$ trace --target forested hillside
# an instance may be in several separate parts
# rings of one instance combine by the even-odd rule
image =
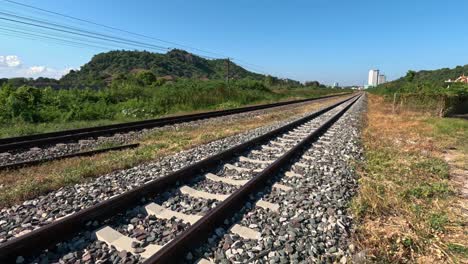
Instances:
[[[59,80],[41,77],[36,79],[26,78],[6,78],[0,79],[0,85],[8,83],[10,86],[17,87],[25,85],[40,88],[50,87],[55,89],[84,88],[98,89],[106,87],[115,81],[127,79],[137,75],[143,75],[144,78],[154,78],[163,81],[173,81],[178,79],[207,80],[225,80],[228,74],[229,67],[229,80],[238,80],[245,79],[261,81],[268,85],[280,85],[292,87],[297,87],[302,85],[300,82],[289,79],[282,79],[272,76],[255,73],[247,70],[231,61],[224,59],[206,59],[182,50],[173,49],[165,54],[143,51],[129,51],[119,50],[102,53],[96,55],[87,63],[78,70],[73,70],[64,76]]]
[[[144,51],[112,51],[95,55],[88,63],[82,66],[80,70],[76,71],[72,71],[61,79],[61,84],[70,86],[83,85],[104,85],[113,79],[118,78],[124,75],[145,70],[152,72],[158,78],[183,78],[206,79],[222,79],[226,78],[228,61],[223,59],[217,59],[209,60],[195,55],[182,50],[172,50],[165,54],[155,53]],[[229,74],[231,79],[239,79],[248,78],[258,80],[264,79],[263,75],[248,71],[232,62],[229,62]]]
[[[429,70],[413,71],[409,71],[407,76],[401,78],[398,80],[410,80],[414,82],[429,82],[437,84],[443,84],[445,81],[450,79],[453,80],[464,74],[468,74],[468,64],[463,66],[458,66],[452,69],[448,68],[444,68],[435,70]]]
[[[461,114],[468,113],[468,84],[459,82],[445,82],[449,79],[453,81],[468,71],[468,65],[463,66],[459,66],[453,69],[443,68],[443,69],[428,71],[408,71],[405,76],[397,80],[380,85],[374,88],[368,89],[369,92],[381,95],[387,100],[393,102],[394,107],[405,108],[411,110],[416,110],[430,112],[442,116],[453,114]]]
[[[468,65],[463,66],[458,66],[452,69],[446,68],[436,70],[408,71],[405,76],[393,81],[380,85],[377,87],[369,90],[369,91],[383,94],[392,94],[396,92],[401,93],[413,93],[436,94],[467,95],[468,91],[468,85],[461,83],[446,83],[447,80],[454,80],[464,74],[468,74]]]
[[[304,85],[296,81],[253,73],[231,62],[229,64],[229,83],[225,80],[227,72],[227,61],[219,59],[209,60],[181,50],[173,50],[165,54],[161,54],[142,51],[113,51],[96,55],[79,70],[71,72],[59,80],[44,78],[31,79],[25,78],[0,79],[0,126],[0,136],[37,133],[48,129],[69,128],[76,126],[89,126],[89,122],[110,122],[146,119],[176,113],[237,107],[248,104],[270,102],[298,98],[305,98],[338,92],[333,89],[328,89],[317,81],[306,82]],[[84,122],[78,124],[72,122]]]

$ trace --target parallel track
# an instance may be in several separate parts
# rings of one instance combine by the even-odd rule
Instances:
[[[302,152],[304,148],[325,131],[345,113],[361,96],[357,95],[332,105],[305,117],[212,156],[136,188],[42,227],[21,236],[8,241],[0,245],[0,260],[9,261],[20,255],[24,256],[33,254],[40,250],[50,247],[72,236],[82,229],[90,221],[103,220],[113,216],[133,206],[145,197],[152,196],[189,181],[196,175],[211,170],[256,146],[295,129],[312,120],[342,105],[345,107],[335,113],[324,122],[271,164],[270,164],[245,184],[191,226],[180,236],[170,242],[145,262],[148,263],[172,263],[176,260],[181,260],[188,249],[198,245],[207,238],[214,228],[228,218],[248,201],[251,194],[266,183],[268,179],[275,175],[294,158]]]
[[[33,166],[41,164],[52,161],[60,160],[69,158],[80,157],[92,156],[98,154],[111,151],[117,151],[127,149],[131,149],[136,148],[141,144],[130,144],[112,147],[80,152],[59,156],[40,159],[10,163],[5,165],[0,165],[0,171],[7,170],[17,169],[25,167]]]
[[[41,147],[66,142],[89,138],[93,138],[138,130],[151,128],[192,121],[241,113],[282,106],[318,100],[333,97],[345,95],[346,94],[339,94],[314,98],[267,104],[239,108],[226,110],[214,111],[195,114],[176,116],[140,121],[110,125],[93,127],[47,133],[25,136],[0,139],[0,153],[33,147]]]

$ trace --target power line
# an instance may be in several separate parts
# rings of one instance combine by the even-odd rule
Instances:
[[[79,42],[69,41],[69,44],[82,45],[102,49],[108,49],[101,46],[96,46],[96,43],[92,43],[89,39],[95,39],[116,44],[123,45],[130,47],[138,47],[152,50],[165,51],[171,50],[170,48],[125,38],[118,37],[75,27],[51,22],[46,20],[42,20],[30,17],[21,16],[4,12],[0,12],[0,14],[7,17],[0,17],[0,19],[12,23],[24,25],[30,27],[73,35],[83,37],[88,39],[80,39],[67,36],[72,39],[80,41]],[[252,69],[256,72],[266,73],[262,70],[257,69],[262,67],[245,61],[227,56],[217,53],[200,49],[186,45],[164,40],[146,35],[110,26],[56,12],[33,6],[10,0],[2,0],[11,4],[29,8],[38,11],[98,26],[108,29],[162,42],[199,51],[204,53],[208,53],[235,61],[244,68],[248,69]],[[32,32],[16,32],[22,34],[29,34],[36,37],[47,38],[57,41],[67,42],[67,40],[61,39],[56,39],[57,35],[53,35],[49,33],[39,32],[42,34],[48,34],[51,36],[39,36],[33,31]],[[206,59],[220,59],[214,57],[197,54],[197,55]],[[98,45],[109,45],[102,43],[98,43]],[[65,36],[59,36],[58,37],[64,38]],[[251,65],[248,67],[244,65]]]
[[[0,30],[7,31],[11,33],[16,33],[27,36],[39,37],[43,39],[48,39],[60,41],[66,43],[73,44],[82,45],[82,47],[88,46],[89,47],[101,49],[105,50],[109,48],[103,47],[81,42],[77,42],[58,38],[45,35],[36,34],[34,33],[16,30],[8,29],[9,28],[0,27]]]
[[[228,57],[219,53],[208,51],[190,46],[169,41],[138,33],[133,32],[126,30],[98,23],[88,20],[79,18],[64,14],[52,11],[37,7],[25,4],[10,0],[3,0],[12,4],[18,5],[37,10],[44,12],[71,19],[87,23],[98,26],[117,31],[122,32],[136,36],[142,37],[150,39],[177,46],[199,51],[199,52],[206,53],[222,57]]]
[[[170,48],[155,45],[127,39],[89,31],[63,25],[48,22],[16,15],[10,14],[4,12],[0,12],[0,14],[15,18],[15,19],[0,17],[0,19],[31,26],[38,27],[51,30],[58,31],[65,33],[78,35],[103,40],[129,45],[134,45],[142,47],[149,48],[157,50],[162,50],[166,51]]]
[[[34,41],[40,41],[46,43],[53,43],[58,44],[64,46],[79,48],[93,48],[94,50],[94,47],[87,46],[81,45],[70,44],[52,40],[43,38],[36,38],[23,35],[19,34],[9,33],[11,32],[6,32],[2,29],[0,29],[0,35],[13,37],[22,39],[26,39]],[[100,48],[95,48],[101,50],[103,50]]]

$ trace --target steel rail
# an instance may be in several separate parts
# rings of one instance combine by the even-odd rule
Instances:
[[[86,138],[94,138],[99,136],[110,135],[118,133],[157,127],[179,123],[188,122],[203,119],[223,116],[247,112],[282,106],[330,98],[340,96],[347,95],[350,93],[344,93],[340,94],[330,95],[321,97],[274,103],[237,108],[233,109],[205,112],[201,113],[174,116],[148,120],[101,126],[61,131],[24,136],[0,139],[0,152],[4,152],[32,147],[39,147],[59,143],[73,141]]]
[[[52,247],[58,242],[62,241],[72,236],[85,227],[87,222],[92,221],[105,219],[125,210],[140,201],[142,197],[156,194],[169,188],[188,181],[196,175],[219,165],[220,162],[228,160],[256,145],[267,140],[272,137],[290,130],[304,123],[329,111],[334,108],[355,98],[360,95],[354,95],[297,120],[221,152],[178,170],[160,178],[153,180],[126,192],[92,206],[81,210],[71,215],[39,228],[19,237],[17,237],[0,244],[0,260],[14,260],[14,256],[27,256],[44,249]]]
[[[198,221],[192,225],[183,233],[168,243],[151,257],[144,262],[144,264],[167,263],[177,263],[182,262],[187,253],[201,243],[206,242],[215,229],[220,226],[225,226],[224,221],[230,218],[244,206],[245,202],[250,200],[250,195],[266,185],[267,181],[281,171],[295,157],[304,152],[305,147],[326,130],[335,122],[360,98],[358,97],[351,101],[346,107],[335,114],[301,141],[258,174],[217,206],[211,210]]]
[[[69,158],[80,157],[90,156],[106,152],[122,150],[126,149],[130,149],[138,147],[141,144],[138,143],[134,144],[130,144],[112,147],[106,148],[97,149],[93,150],[74,153],[59,156],[40,159],[11,163],[3,165],[0,165],[0,171],[4,170],[8,170],[20,168],[37,165],[52,161],[60,160]]]

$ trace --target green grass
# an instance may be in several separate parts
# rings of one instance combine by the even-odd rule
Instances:
[[[439,231],[444,231],[446,226],[448,222],[448,219],[445,213],[434,213],[430,215],[429,220],[429,224],[432,229]]]
[[[445,182],[437,182],[435,183],[422,183],[415,187],[411,187],[404,191],[403,191],[402,195],[407,201],[411,202],[413,197],[419,199],[424,199],[443,198],[452,192],[451,191],[449,185]]]
[[[448,164],[444,161],[438,158],[432,157],[426,157],[426,158],[415,161],[411,164],[411,169],[418,170],[424,170],[426,174],[427,173],[431,174],[431,176],[436,177],[443,179],[448,179],[450,174],[449,173],[449,168]]]
[[[468,258],[468,247],[458,244],[449,243],[448,246],[449,251],[453,252],[454,253],[459,254],[465,257],[466,258]]]
[[[467,121],[458,119],[438,118],[428,118],[424,115],[415,117],[415,113],[409,111],[391,115],[391,106],[385,105],[380,98],[369,96],[368,127],[364,130],[363,137],[365,149],[365,160],[359,167],[360,174],[358,195],[352,200],[351,209],[357,222],[355,235],[355,241],[361,250],[367,250],[371,262],[384,263],[450,263],[451,259],[456,264],[462,255],[466,256],[466,247],[461,245],[459,241],[466,241],[466,222],[457,209],[459,198],[450,177],[450,168],[443,158],[445,153],[438,148],[447,145],[453,146],[460,150],[467,146]],[[461,154],[453,154],[453,160]]]
[[[426,123],[430,125],[433,129],[429,135],[433,137],[438,141],[442,141],[447,148],[454,148],[459,150],[464,153],[468,153],[468,120],[457,118],[426,118]]]

